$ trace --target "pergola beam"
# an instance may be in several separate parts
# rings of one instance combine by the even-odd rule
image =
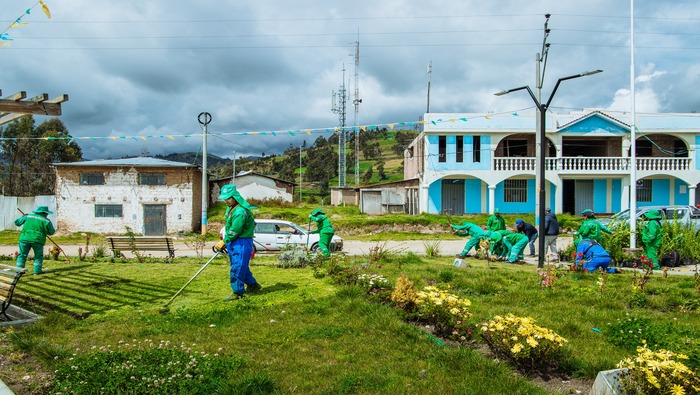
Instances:
[[[26,96],[26,92],[22,91],[0,100],[0,125],[10,122],[27,114],[32,114],[48,116],[59,116],[62,114],[61,107],[61,103],[68,101],[68,95],[64,94],[49,100],[48,94],[43,93],[32,98],[25,100]]]

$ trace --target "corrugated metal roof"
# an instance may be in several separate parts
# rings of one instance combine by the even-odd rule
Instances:
[[[180,162],[176,162],[148,157],[134,157],[136,158],[114,159],[97,160],[77,162],[53,163],[54,166],[105,166],[122,167],[126,166],[141,167],[198,167],[198,165]]]

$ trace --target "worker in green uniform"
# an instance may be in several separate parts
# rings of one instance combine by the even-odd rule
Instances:
[[[316,230],[309,232],[313,234],[318,233],[320,236],[318,245],[323,255],[329,258],[330,254],[330,247],[331,241],[334,235],[334,230],[329,220],[321,209],[317,208],[309,215],[310,220],[316,222]]]
[[[19,250],[16,263],[17,268],[25,268],[25,264],[30,250],[34,251],[34,265],[33,270],[34,274],[43,274],[43,264],[44,254],[43,249],[46,242],[46,236],[55,234],[55,228],[50,220],[46,217],[54,212],[49,211],[48,206],[39,206],[30,214],[25,214],[21,217],[15,220],[15,225],[22,228],[19,238]]]
[[[503,230],[496,232],[502,235],[502,243],[505,247],[507,252],[508,260],[507,258],[508,263],[515,263],[516,261],[520,261],[524,259],[524,250],[528,243],[529,239],[525,234],[521,233],[514,233],[507,230]]]
[[[662,241],[662,227],[660,223],[662,216],[658,210],[650,210],[642,215],[647,219],[647,222],[641,233],[641,238],[645,248],[644,250],[647,257],[653,261],[653,269],[656,270],[660,269],[658,257],[658,249],[660,248]]]
[[[486,226],[488,230],[495,231],[504,230],[506,229],[505,220],[500,214],[500,209],[495,208],[493,214],[488,218]]]
[[[253,250],[253,239],[255,227],[255,221],[252,211],[253,207],[242,197],[233,184],[227,184],[222,187],[218,199],[225,201],[227,206],[226,214],[225,232],[223,240],[230,258],[230,284],[234,295],[223,299],[229,301],[242,298],[245,292],[254,292],[263,288],[256,280],[250,270],[249,263]]]
[[[612,231],[598,221],[591,209],[586,209],[581,212],[584,220],[576,233],[576,238],[575,242],[577,245],[579,241],[583,239],[589,239],[594,240],[599,243],[603,232],[610,234],[612,234]]]
[[[461,225],[451,225],[452,229],[454,229],[456,235],[463,236],[470,236],[470,238],[467,242],[462,252],[457,256],[462,259],[468,256],[469,251],[473,248],[478,249],[478,245],[481,239],[486,238],[484,231],[477,225],[466,221]]]

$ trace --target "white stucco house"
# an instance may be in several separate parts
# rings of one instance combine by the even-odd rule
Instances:
[[[293,202],[294,189],[297,185],[296,183],[279,179],[252,171],[242,171],[237,174],[234,180],[231,176],[210,181],[210,203],[216,203],[218,197],[222,186],[233,182],[236,186],[238,191],[245,199],[268,200],[273,200],[278,199],[288,202]]]
[[[192,232],[201,230],[202,200],[202,172],[198,165],[144,157],[100,160],[64,163],[54,163],[56,174],[56,205],[57,229],[69,232],[85,231],[110,234],[124,234],[128,225],[136,234],[151,235],[163,235],[178,232]]]

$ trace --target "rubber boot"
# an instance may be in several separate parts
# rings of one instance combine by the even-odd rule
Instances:
[[[36,275],[42,274],[44,273],[42,269],[42,263],[39,263],[35,262],[34,265],[34,272],[32,272]]]

